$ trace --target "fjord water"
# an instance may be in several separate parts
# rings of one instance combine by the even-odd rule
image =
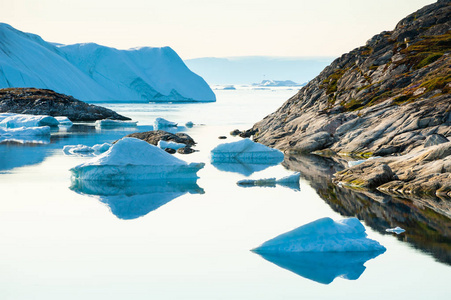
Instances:
[[[364,195],[357,195],[332,185],[322,173],[334,172],[334,161],[308,157],[289,157],[283,165],[304,171],[299,188],[276,185],[272,187],[240,187],[235,182],[247,178],[279,178],[294,173],[281,165],[261,169],[246,165],[217,168],[209,163],[209,151],[220,143],[239,140],[228,135],[232,129],[246,129],[276,109],[296,91],[292,90],[238,90],[216,91],[217,103],[175,104],[104,104],[120,113],[139,121],[137,128],[100,129],[90,125],[78,125],[54,132],[50,141],[34,144],[0,143],[0,299],[299,299],[445,299],[451,294],[450,239],[450,220],[425,207],[418,207],[410,202],[397,199],[378,201]],[[195,182],[150,185],[138,184],[124,187],[78,186],[71,182],[69,169],[89,159],[89,157],[63,155],[62,146],[81,144],[90,145],[113,141],[131,132],[150,130],[156,117],[162,117],[182,125],[189,120],[196,124],[193,128],[182,127],[178,130],[188,133],[197,142],[196,153],[176,156],[189,162],[205,162],[206,166],[198,172],[200,178]],[[369,238],[376,240],[388,249],[384,253],[317,255],[258,255],[249,250],[274,237],[319,218],[328,217],[337,220],[347,216],[357,216],[365,225]],[[407,232],[398,236],[385,233],[383,229],[400,225]],[[218,140],[221,135],[229,136],[226,140]]]

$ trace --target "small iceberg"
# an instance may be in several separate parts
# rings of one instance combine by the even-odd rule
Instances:
[[[102,144],[97,144],[92,147],[96,152],[101,153],[108,151],[112,145],[113,144],[108,143],[104,143]]]
[[[386,229],[386,232],[393,233],[395,233],[399,235],[400,234],[406,231],[402,228],[400,227],[396,227],[394,228]]]
[[[191,121],[189,121],[185,123],[185,126],[188,128],[192,128],[194,125],[195,124]]]
[[[31,127],[51,126],[52,127],[58,126],[59,124],[58,120],[53,117],[44,115],[35,115],[19,114],[5,113],[0,115],[0,127],[10,128]]]
[[[303,252],[348,252],[371,251],[385,251],[386,249],[376,241],[368,238],[365,232],[365,228],[357,218],[351,218],[335,221],[330,218],[326,217],[299,227],[286,233],[280,235],[264,243],[251,251],[259,253]]]
[[[169,121],[163,118],[156,118],[154,122],[154,126],[157,130],[159,128],[172,127],[177,127],[177,123]]]
[[[296,173],[279,179],[273,178],[255,179],[246,179],[238,181],[237,184],[238,185],[242,187],[274,187],[277,185],[279,185],[294,189],[295,190],[300,190],[299,179],[300,181],[300,173],[298,172]]]
[[[109,127],[133,127],[137,126],[137,121],[125,121],[108,119],[104,119],[102,120],[98,120],[95,122],[95,126],[98,127],[102,128]]]
[[[203,194],[205,191],[196,184],[196,178],[191,179],[170,181],[164,180],[140,181],[139,184],[108,181],[103,182],[87,181],[74,181],[70,189],[82,195],[87,195],[94,198],[107,205],[112,213],[119,219],[128,220],[135,219],[144,216],[171,201],[188,193],[193,194]]]
[[[50,135],[51,135],[49,126],[41,126],[39,127],[30,127],[8,128],[4,128],[0,127],[0,142],[14,142],[22,144],[30,143],[37,144],[46,144],[50,143]]]
[[[198,178],[196,172],[204,167],[204,163],[187,163],[167,153],[158,147],[136,138],[127,137],[117,141],[109,150],[87,162],[70,169],[73,180],[115,181],[130,181],[160,179],[171,179]]]
[[[280,151],[252,141],[249,139],[243,139],[240,141],[220,144],[211,151],[211,159],[212,163],[228,163],[237,161],[247,163],[278,164],[284,160],[284,154]]]
[[[66,126],[72,126],[73,124],[73,122],[67,117],[63,116],[59,116],[54,118],[59,122],[59,125]]]
[[[170,141],[166,141],[160,140],[157,145],[159,148],[164,149],[168,148],[176,150],[186,147],[186,144],[182,143],[178,143]]]

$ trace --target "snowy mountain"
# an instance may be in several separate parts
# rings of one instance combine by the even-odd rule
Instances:
[[[91,43],[86,44],[64,45],[48,43],[36,35],[19,31],[7,24],[0,23],[0,88],[15,87],[31,87],[51,89],[61,93],[68,94],[78,99],[90,102],[109,101],[127,102],[132,101],[146,102],[151,101],[215,101],[215,95],[205,81],[199,76],[189,70],[177,54],[170,47],[154,48],[146,47],[127,50],[120,50]]]

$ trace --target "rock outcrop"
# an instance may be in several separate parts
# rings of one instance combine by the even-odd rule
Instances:
[[[422,146],[426,138],[432,134],[440,134],[446,137],[451,137],[451,3],[447,0],[427,6],[399,22],[394,31],[383,32],[370,39],[365,46],[353,50],[337,59],[320,74],[275,112],[254,125],[255,137],[261,143],[285,150],[308,152],[329,147],[338,153],[383,155],[406,152],[416,147]],[[316,144],[305,143],[305,139],[322,140]]]
[[[402,181],[401,190],[408,190],[404,185],[410,182],[424,191],[449,195],[446,183],[450,181],[449,155],[434,159],[434,168],[431,161],[422,156],[428,148],[441,149],[451,140],[451,0],[440,0],[427,6],[401,20],[393,31],[386,31],[374,36],[363,46],[343,55],[337,59],[278,109],[253,126],[254,139],[261,143],[283,150],[287,153],[307,153],[325,149],[342,155],[379,156],[415,155],[407,162],[407,157],[396,159],[391,157],[366,163],[338,175],[337,180],[347,182],[358,181],[360,187],[373,188],[385,185],[384,190],[397,190]],[[410,176],[406,173],[409,168],[415,169]],[[387,186],[388,182],[396,182],[396,186]],[[430,182],[437,182],[434,188],[429,186]],[[426,187],[419,182],[429,182]]]
[[[121,115],[109,109],[99,106],[86,103],[69,96],[45,89],[27,88],[7,88],[5,89],[0,89],[0,113],[8,112],[13,113],[37,115],[64,116],[68,117],[72,121],[94,121],[108,118],[115,120],[130,120],[130,118]]]
[[[185,144],[186,146],[177,150],[171,149],[172,148],[163,149],[167,152],[171,154],[177,153],[184,154],[189,154],[195,152],[195,150],[191,148],[197,143],[187,134],[185,133],[175,133],[175,134],[161,130],[153,130],[155,131],[139,132],[130,134],[125,137],[132,137],[140,139],[145,141],[153,145],[157,146],[159,141],[173,142],[180,144]]]

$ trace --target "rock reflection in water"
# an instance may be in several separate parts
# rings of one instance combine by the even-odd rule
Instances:
[[[309,252],[287,253],[257,253],[266,260],[305,278],[324,284],[330,284],[335,278],[340,277],[350,280],[357,280],[366,269],[364,265],[365,262],[376,257],[382,253],[382,251],[378,252]]]
[[[382,234],[386,234],[385,229],[400,226],[407,231],[395,238],[407,242],[414,247],[432,255],[438,261],[451,265],[451,219],[444,214],[439,213],[443,208],[433,210],[431,199],[406,199],[389,196],[376,191],[362,190],[358,191],[338,186],[332,183],[332,177],[335,172],[343,170],[348,163],[339,157],[327,158],[314,155],[292,155],[285,158],[283,165],[291,170],[300,172],[302,178],[306,179],[326,203],[334,210],[344,216],[354,216],[364,221],[369,226]],[[440,199],[434,199],[438,203],[444,202]],[[442,207],[447,205],[442,203]]]
[[[196,184],[196,179],[189,179],[191,180],[165,181],[160,180],[146,181],[123,182],[105,181],[74,181],[70,188],[77,193],[89,195],[108,205],[112,213],[120,219],[128,220],[137,218],[143,216],[169,202],[187,193],[194,194],[203,194],[205,191]]]

